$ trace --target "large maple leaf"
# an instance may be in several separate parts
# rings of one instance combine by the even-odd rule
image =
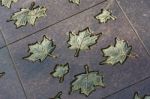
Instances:
[[[131,46],[128,46],[127,42],[123,40],[121,40],[117,38],[116,37],[116,42],[115,46],[112,46],[112,45],[106,48],[102,49],[103,54],[104,52],[104,57],[106,57],[106,60],[101,63],[102,64],[109,64],[113,65],[117,63],[119,63],[123,64],[125,60],[126,60],[130,53],[132,48]]]
[[[41,17],[46,16],[46,8],[44,7],[37,6],[35,7],[33,3],[32,6],[32,7],[23,9],[22,7],[21,11],[19,11],[13,14],[10,19],[11,21],[15,21],[16,26],[19,27],[26,25],[28,23],[32,25],[34,25],[36,20]]]
[[[19,0],[0,0],[0,1],[2,5],[7,7],[10,8],[13,1],[15,3]]]
[[[90,28],[87,28],[82,31],[78,31],[80,32],[77,34],[70,32],[69,35],[69,39],[68,44],[70,45],[69,48],[70,49],[75,49],[76,51],[75,56],[77,57],[79,54],[80,50],[86,50],[90,49],[91,46],[97,43],[98,38],[100,37],[101,33],[97,34],[92,34],[89,29]]]
[[[74,91],[80,90],[80,93],[85,95],[88,96],[94,91],[97,89],[95,88],[99,86],[104,87],[103,79],[103,75],[98,72],[94,71],[89,71],[89,68],[86,64],[85,66],[85,70],[86,72],[75,76],[75,80],[72,82],[71,87],[71,92]]]
[[[57,46],[54,45],[52,40],[49,40],[44,34],[43,38],[43,41],[42,42],[38,42],[32,45],[29,45],[29,51],[30,55],[24,58],[25,59],[35,62],[35,61],[40,60],[41,63],[47,56],[56,57],[51,54],[55,48]]]

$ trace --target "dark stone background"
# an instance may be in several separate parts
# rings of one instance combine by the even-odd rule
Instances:
[[[117,21],[110,21],[105,24],[99,24],[98,21],[93,17],[96,15],[104,8],[108,5],[110,0],[102,1],[104,0],[81,0],[81,4],[77,6],[68,2],[68,0],[35,0],[37,5],[43,5],[48,9],[46,17],[42,18],[37,21],[35,26],[28,25],[24,27],[17,29],[13,22],[6,22],[14,12],[18,11],[22,7],[28,7],[33,0],[20,0],[15,4],[13,4],[11,9],[7,9],[6,7],[0,6],[0,26],[1,30],[0,35],[0,70],[6,72],[6,75],[0,79],[0,99],[47,99],[56,95],[58,91],[63,91],[62,99],[129,99],[133,99],[134,92],[138,91],[142,95],[146,94],[150,94],[150,46],[149,42],[150,38],[150,0],[115,0],[109,7],[112,11],[113,15],[117,17]],[[100,71],[104,76],[104,81],[106,84],[106,88],[99,88],[88,97],[83,96],[77,92],[68,95],[68,91],[70,90],[70,82],[74,79],[74,75],[84,72],[84,68],[82,67],[86,64],[89,65],[91,70]],[[128,58],[126,62],[122,65],[118,64],[114,66],[106,65],[99,65],[99,62],[103,60],[101,49],[106,47],[111,44],[114,44],[114,39],[117,37],[123,39],[127,41],[129,45],[133,46],[132,52],[137,54],[140,56],[137,58]],[[78,58],[74,57],[75,50],[67,49],[68,45],[66,42],[68,38],[67,32],[72,31],[77,32],[86,28],[89,27],[93,33],[98,33],[102,32],[103,34],[98,41],[99,42],[90,49],[92,50],[84,51],[80,52],[80,56]],[[41,41],[43,35],[53,39],[56,46],[54,53],[60,57],[58,59],[48,58],[42,63],[37,62],[33,63],[22,59],[22,57],[27,56],[28,45],[37,41]],[[53,78],[48,74],[53,71],[55,64],[63,64],[67,62],[70,64],[70,73],[66,75],[63,83],[59,83],[58,79]]]

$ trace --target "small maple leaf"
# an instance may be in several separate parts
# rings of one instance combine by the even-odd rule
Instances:
[[[0,0],[0,1],[2,5],[8,7],[6,8],[10,8],[12,3],[14,2],[15,3],[19,0]]]
[[[117,18],[111,14],[111,12],[105,9],[102,9],[102,12],[100,14],[96,15],[96,19],[99,20],[100,23],[105,23],[109,20],[111,19],[114,20]]]
[[[51,99],[61,99],[62,92],[60,92],[53,98],[48,98]]]
[[[17,27],[17,28],[25,25],[28,23],[32,25],[34,25],[36,20],[41,17],[46,16],[46,8],[44,7],[36,6],[36,8],[34,3],[32,3],[30,8],[24,8],[26,9],[23,8],[19,11],[13,14],[10,19],[9,21],[15,21],[15,23]]]
[[[126,60],[130,53],[132,48],[131,46],[128,46],[127,42],[123,40],[121,40],[117,38],[116,37],[116,42],[115,46],[112,46],[112,45],[107,48],[102,49],[103,54],[104,52],[104,57],[108,57],[107,58],[104,62],[101,63],[104,64],[109,64],[113,65],[117,63],[123,64],[125,60]]]
[[[54,70],[51,74],[53,77],[61,79],[59,81],[60,83],[64,81],[64,77],[69,71],[69,64],[67,62],[65,65],[61,64],[58,64],[56,65]]]
[[[137,92],[136,92],[133,99],[150,99],[150,96],[146,95],[144,97],[140,97]]]
[[[69,0],[69,2],[74,3],[78,5],[80,4],[80,0]]]
[[[90,32],[89,28],[84,29],[83,31],[79,31],[79,33],[77,34],[70,32],[69,35],[69,39],[68,44],[70,45],[69,48],[70,49],[75,49],[76,50],[75,57],[78,57],[80,50],[86,50],[90,49],[91,46],[97,43],[98,38],[100,37],[101,33],[95,35]]]
[[[0,72],[0,79],[3,75],[4,77],[5,72]]]
[[[71,92],[74,91],[75,91],[79,90],[81,94],[85,94],[83,95],[89,96],[92,92],[96,90],[96,87],[100,86],[101,87],[105,87],[103,81],[103,74],[102,76],[99,72],[93,71],[91,71],[90,73],[89,68],[86,64],[85,66],[85,70],[86,72],[75,76],[75,80],[72,82],[71,87]]]
[[[26,57],[23,58],[31,61],[34,62],[38,60],[40,60],[40,62],[44,61],[48,55],[49,56],[56,58],[54,57],[57,57],[51,54],[54,50],[56,46],[57,45],[54,45],[52,40],[49,40],[44,34],[43,39],[43,41],[42,42],[38,42],[32,45],[29,45],[29,51],[30,55]]]

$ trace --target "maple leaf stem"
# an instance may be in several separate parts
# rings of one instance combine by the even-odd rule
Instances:
[[[133,54],[126,55],[131,58],[135,58],[139,57],[139,55],[135,53],[131,53]]]
[[[35,3],[36,2],[32,2],[29,9],[32,10],[34,9]]]
[[[14,20],[10,19],[5,22],[8,22],[12,21]]]
[[[64,80],[64,78],[62,76],[59,81],[61,84]]]
[[[55,98],[59,98],[62,94],[62,92],[59,92],[55,97]]]
[[[39,8],[41,6],[37,5],[39,6],[35,6],[33,9]]]
[[[111,20],[115,20],[117,18],[113,16],[109,16],[113,19]]]
[[[48,54],[48,56],[55,58],[57,58],[57,56],[56,55]]]
[[[6,72],[1,72],[0,75],[1,78],[5,73]]]
[[[85,69],[85,71],[88,75],[89,71],[89,67],[90,66],[86,65],[84,67]]]
[[[80,49],[77,49],[74,56],[77,57],[79,56]]]

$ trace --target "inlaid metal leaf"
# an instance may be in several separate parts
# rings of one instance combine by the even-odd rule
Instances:
[[[58,64],[56,65],[54,71],[50,74],[54,77],[57,78],[59,78],[59,82],[62,83],[64,81],[64,77],[69,71],[69,64],[67,62],[66,64],[62,65],[64,64]]]
[[[89,68],[86,64],[85,67],[85,73],[81,73],[81,74],[75,76],[75,80],[71,83],[71,92],[79,90],[81,94],[83,94],[87,96],[89,96],[92,92],[96,90],[97,87],[104,87],[103,76],[103,75],[96,71],[89,71]]]
[[[75,49],[76,50],[75,57],[78,57],[80,51],[85,50],[91,49],[90,48],[91,46],[97,43],[97,41],[99,38],[101,34],[102,33],[97,34],[93,34],[91,33],[89,28],[84,29],[83,31],[79,31],[79,33],[77,34],[70,32],[69,35],[69,39],[68,44],[70,45],[69,48],[70,49]]]
[[[115,15],[114,17],[111,12],[105,9],[102,9],[101,13],[96,16],[96,19],[99,20],[100,23],[105,23],[109,20],[111,19],[114,20],[116,19]]]
[[[112,46],[112,45],[106,48],[102,49],[103,54],[104,52],[104,57],[106,57],[106,61],[105,59],[101,64],[109,64],[113,65],[117,63],[123,64],[129,55],[131,51],[132,47],[130,46],[128,46],[127,42],[123,40],[121,40],[117,38],[116,39],[115,38],[116,42],[115,46]]]
[[[14,2],[15,3],[19,0],[0,0],[1,5],[6,6],[8,8],[10,8],[12,3]]]
[[[30,8],[21,8],[21,10],[17,12],[16,12],[11,16],[10,21],[15,21],[15,23],[17,27],[17,28],[23,26],[24,26],[28,23],[32,25],[34,25],[37,19],[42,18],[40,17],[46,16],[46,8],[45,7],[35,6],[33,3]]]
[[[51,54],[54,50],[56,47],[56,45],[54,45],[52,40],[49,40],[44,34],[43,39],[41,42],[36,42],[35,44],[29,45],[29,53],[31,54],[23,59],[26,59],[30,61],[35,62],[35,61],[40,60],[40,62],[44,61],[45,60],[47,56],[54,57],[55,57],[55,56]]]

